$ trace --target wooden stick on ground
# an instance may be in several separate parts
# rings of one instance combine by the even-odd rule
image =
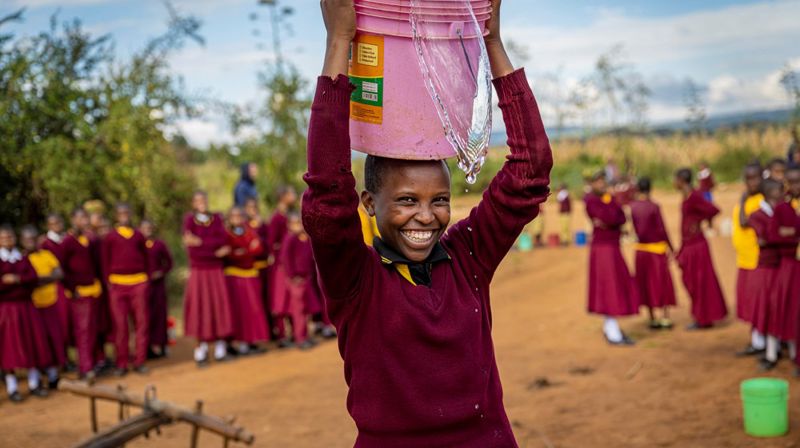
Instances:
[[[59,384],[59,390],[90,398],[119,402],[121,406],[132,406],[145,409],[154,413],[160,414],[172,420],[184,422],[232,440],[250,445],[254,440],[254,436],[242,427],[232,425],[220,418],[203,414],[199,414],[194,411],[155,399],[147,400],[142,396],[127,394],[125,390],[104,386],[91,386],[84,383],[62,380]]]
[[[137,415],[99,433],[75,446],[74,448],[112,448],[119,447],[132,440],[144,433],[160,425],[171,423],[170,417],[147,411]]]

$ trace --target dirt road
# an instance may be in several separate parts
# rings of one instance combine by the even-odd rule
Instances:
[[[790,425],[795,429],[786,437],[769,440],[755,440],[743,434],[738,386],[741,380],[760,375],[753,359],[738,359],[731,355],[747,343],[748,327],[732,320],[720,329],[694,333],[686,332],[688,300],[682,287],[675,316],[677,327],[674,331],[654,333],[647,329],[644,316],[625,320],[622,327],[640,342],[633,348],[613,348],[606,345],[601,334],[600,319],[585,314],[586,248],[569,248],[510,254],[493,282],[494,337],[506,404],[520,447],[800,447],[800,402],[797,398],[800,381],[791,379]],[[132,391],[141,391],[147,383],[157,385],[160,398],[189,406],[201,397],[209,414],[238,416],[237,421],[256,434],[256,447],[351,447],[356,430],[345,410],[346,389],[336,343],[326,343],[310,352],[274,350],[268,354],[199,370],[190,361],[189,342],[182,341],[172,360],[152,364],[153,372],[147,377],[129,376],[122,381]],[[30,399],[18,407],[0,398],[0,447],[66,447],[89,434],[88,401],[61,393],[46,400]],[[713,254],[732,309],[734,302],[735,267],[732,248],[726,238],[712,238]],[[134,442],[131,447],[172,447],[189,445],[189,429],[183,426],[164,429],[162,437]],[[671,233],[676,240],[678,197],[661,196]],[[112,424],[117,413],[114,406],[101,407],[102,425]],[[220,439],[208,434],[201,436],[202,447],[221,447]],[[719,193],[727,217],[736,192]],[[771,376],[791,378],[790,364],[783,362]],[[549,205],[547,219],[555,227],[556,209]],[[578,209],[574,224],[582,225],[584,221]]]

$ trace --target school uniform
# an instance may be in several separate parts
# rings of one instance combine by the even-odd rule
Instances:
[[[276,211],[271,218],[268,231],[269,239],[268,241],[269,249],[273,255],[273,263],[270,267],[268,275],[269,293],[269,311],[274,316],[278,316],[286,294],[286,287],[287,281],[285,272],[281,264],[281,245],[288,232],[287,224],[288,226],[287,218],[282,212]],[[276,330],[279,334],[279,338],[283,336],[282,319],[276,319]]]
[[[226,258],[224,271],[227,290],[230,301],[233,325],[233,340],[251,344],[267,341],[270,337],[263,305],[261,282],[258,271],[255,267],[255,257],[262,252],[262,247],[258,236],[252,228],[245,226],[241,234],[234,233],[229,229],[227,233],[228,237],[227,243],[231,248],[231,254]],[[239,255],[238,251],[245,251]]]
[[[148,265],[153,275],[158,272],[162,274],[158,279],[151,275],[149,287],[149,342],[151,346],[165,347],[168,343],[167,323],[168,319],[168,299],[166,278],[173,268],[173,261],[168,246],[160,239],[148,239],[145,244],[148,256]]]
[[[696,323],[700,326],[708,326],[725,318],[727,314],[727,306],[713,264],[709,246],[703,232],[702,223],[711,219],[719,213],[719,209],[713,204],[705,200],[699,191],[693,190],[684,200],[681,207],[682,219],[681,225],[682,245],[676,259],[682,270],[682,280],[692,300],[692,315]]]
[[[61,322],[61,327],[64,332],[66,342],[69,343],[71,338],[71,333],[68,300],[65,291],[63,280],[55,283],[56,287],[57,297],[55,308]],[[65,234],[58,234],[51,231],[46,234],[46,238],[41,245],[41,249],[51,252],[57,259],[62,266],[64,264],[63,243]]]
[[[97,346],[97,326],[99,303],[103,290],[99,277],[98,262],[94,248],[97,242],[84,235],[78,235],[69,234],[64,238],[63,249],[64,259],[62,265],[64,276],[63,282],[69,302],[70,321],[71,329],[78,356],[78,364],[79,372],[83,374],[88,372],[94,367],[95,353]]]
[[[310,238],[330,316],[337,329],[346,382],[349,387],[347,407],[358,429],[356,448],[446,446],[493,448],[517,447],[502,401],[502,392],[491,335],[492,328],[489,287],[494,272],[528,222],[536,216],[540,206],[547,198],[552,155],[538,109],[523,70],[494,81],[512,149],[505,165],[489,185],[480,204],[467,217],[447,230],[426,262],[394,261],[388,254],[364,244],[358,213],[359,200],[351,167],[348,125],[351,88],[346,76],[319,78],[311,117],[308,144],[308,172],[304,177],[309,187],[303,197],[303,221]]]
[[[639,300],[635,285],[621,252],[620,247],[621,230],[626,221],[625,213],[617,202],[608,195],[600,196],[590,193],[585,196],[586,212],[593,225],[593,230],[589,260],[588,299],[588,312],[613,317],[629,316],[638,314]],[[601,226],[593,221],[601,221]]]
[[[664,224],[660,207],[654,202],[650,200],[635,200],[630,205],[632,222],[638,239],[635,256],[635,277],[641,304],[650,308],[661,308],[676,305],[674,286],[668,263],[667,252],[673,249]]]
[[[55,282],[36,287],[32,293],[32,301],[42,323],[50,355],[55,365],[64,366],[67,361],[66,353],[67,347],[67,335],[63,325],[62,318],[58,304],[59,295],[57,286]],[[60,264],[53,252],[43,249],[30,253],[27,257],[35,271],[38,278],[44,278],[51,277],[56,269],[60,269]]]
[[[113,326],[113,340],[116,350],[116,364],[118,368],[127,369],[129,360],[129,330],[128,323],[129,315],[134,316],[135,350],[133,362],[136,367],[145,363],[149,346],[150,295],[149,290],[149,256],[146,244],[147,240],[138,230],[120,225],[106,235],[102,243],[102,262],[104,275],[108,289],[109,303]]]
[[[261,287],[261,291],[262,307],[265,311],[265,317],[268,330],[270,330],[270,337],[273,326],[271,313],[269,313],[269,293],[270,281],[269,283],[271,250],[269,234],[269,223],[252,220],[248,224],[258,237],[261,244],[261,251],[256,255],[253,267],[258,271]]]
[[[224,340],[233,335],[233,323],[229,299],[223,271],[224,260],[216,256],[215,252],[227,243],[227,233],[221,216],[210,213],[205,221],[197,217],[191,212],[184,217],[183,231],[192,233],[203,241],[199,247],[187,247],[190,270],[185,292],[184,309],[185,334],[202,342]]]
[[[737,275],[736,294],[736,313],[738,318],[743,321],[752,324],[755,305],[754,297],[757,292],[756,284],[750,280],[758,265],[759,247],[755,231],[750,227],[742,227],[740,220],[741,204],[736,204],[733,211],[732,220],[732,241],[736,254]],[[744,205],[744,215],[748,217],[760,208],[760,204],[764,200],[764,196],[759,193],[747,198]]]
[[[713,198],[712,191],[716,184],[711,169],[706,168],[699,171],[698,176],[698,188],[702,195],[707,201],[712,202]]]
[[[320,297],[317,292],[315,265],[310,241],[307,237],[303,239],[288,232],[282,245],[282,253],[281,258],[287,278],[287,285],[285,297],[283,304],[282,315],[290,318],[292,325],[294,343],[300,344],[308,338],[308,316],[324,312]]]
[[[769,334],[782,341],[794,341],[797,334],[800,329],[800,265],[796,258],[800,233],[800,219],[792,206],[788,203],[782,202],[774,208],[774,223],[769,230],[773,241],[778,245],[779,259],[780,259],[770,294]],[[794,235],[780,236],[780,228],[794,229]]]
[[[0,282],[0,369],[6,372],[12,372],[16,369],[29,369],[47,367],[52,364],[52,360],[45,331],[40,318],[33,305],[31,294],[36,285],[38,277],[29,260],[16,250],[0,253],[0,277],[9,274],[17,275],[20,279],[20,283],[10,285]]]
[[[751,280],[756,290],[753,327],[764,335],[774,335],[778,329],[772,326],[773,320],[772,316],[777,310],[776,296],[773,292],[780,262],[781,247],[778,235],[774,211],[768,204],[762,202],[762,209],[756,211],[749,217],[749,223],[757,235],[760,243],[759,260],[758,266],[754,272]]]

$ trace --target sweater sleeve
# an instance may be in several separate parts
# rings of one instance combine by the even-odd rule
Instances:
[[[713,203],[702,198],[698,192],[692,193],[691,208],[695,215],[705,220],[710,220],[721,212]]]
[[[303,223],[311,241],[314,254],[318,264],[322,283],[328,298],[332,300],[354,299],[358,293],[363,269],[369,258],[369,250],[364,242],[357,210],[359,201],[355,188],[356,182],[351,170],[349,126],[349,100],[352,89],[346,76],[341,75],[335,80],[324,76],[319,78],[311,115],[308,136],[308,171],[303,178],[309,186],[303,197],[302,210]]]
[[[539,214],[541,204],[546,201],[549,194],[550,172],[553,162],[550,145],[534,95],[528,83],[524,70],[520,69],[504,77],[496,79],[494,83],[507,132],[510,152],[503,167],[497,174],[483,195],[481,202],[471,212],[469,216],[452,227],[445,238],[457,241],[466,241],[469,252],[473,254],[487,280],[491,278],[499,264],[511,248],[524,227]]]
[[[172,269],[173,267],[173,260],[171,252],[166,244],[162,242],[160,245],[161,247],[161,254],[160,259],[161,271],[165,277]]]
[[[586,201],[586,213],[592,220],[596,219],[602,222],[605,226],[605,228],[612,229],[618,228],[625,224],[626,220],[625,214],[622,208],[614,202],[607,204],[598,199],[592,198]]]

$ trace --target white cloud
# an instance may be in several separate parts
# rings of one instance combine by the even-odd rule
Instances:
[[[184,136],[191,145],[202,148],[207,147],[209,143],[233,143],[235,139],[225,128],[224,126],[207,118],[199,118],[197,119],[189,119],[181,120],[176,123],[174,128],[166,129],[166,135],[171,136],[179,132]]]
[[[76,6],[98,4],[108,4],[118,2],[121,0],[10,0],[10,3],[15,6],[23,6],[33,8],[48,6],[57,6],[61,7]]]

